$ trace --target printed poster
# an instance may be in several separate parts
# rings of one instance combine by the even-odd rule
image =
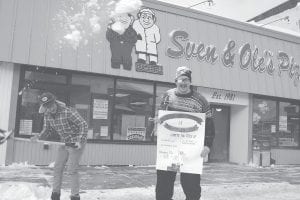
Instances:
[[[93,119],[107,119],[108,111],[108,100],[102,99],[94,99],[93,102]]]
[[[32,133],[32,129],[33,121],[31,120],[22,119],[24,120],[20,120],[20,124],[19,133],[21,135],[31,135]]]
[[[287,116],[280,116],[279,119],[279,131],[287,131]]]
[[[108,135],[108,126],[100,126],[100,136],[103,137],[107,137]]]
[[[171,171],[183,172],[185,173],[202,174],[203,164],[203,159],[200,155],[202,150],[204,146],[205,126],[205,113],[194,113],[171,111],[161,111],[161,109],[158,113],[159,122],[157,125],[157,154],[156,169],[160,170]]]
[[[146,132],[146,128],[144,127],[128,127],[127,132],[127,140],[143,141],[145,140]]]

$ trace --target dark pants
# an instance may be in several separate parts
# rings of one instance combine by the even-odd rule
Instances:
[[[176,177],[176,172],[157,170],[157,174],[156,195],[156,200],[172,200],[172,198],[174,190],[174,184]],[[186,200],[199,200],[201,196],[200,178],[199,174],[180,173],[180,179],[181,185],[186,196]]]

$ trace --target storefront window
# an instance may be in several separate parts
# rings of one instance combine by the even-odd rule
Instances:
[[[53,71],[50,73],[40,69],[36,69],[35,71],[25,71],[23,83],[20,88],[19,95],[21,97],[20,118],[18,125],[19,132],[18,132],[20,136],[30,136],[40,132],[42,130],[43,122],[43,115],[38,113],[39,107],[38,96],[44,92],[49,91],[57,95],[58,100],[65,102],[67,97],[65,85],[67,80],[66,76],[55,71]]]
[[[116,88],[115,101],[113,121],[113,140],[124,140],[147,141],[151,141],[151,137],[152,129],[148,119],[152,116],[153,102],[154,86],[151,82],[149,84],[142,82],[130,80],[122,80],[118,79]]]
[[[79,74],[72,74],[72,84],[70,92],[70,105],[76,108],[83,118],[87,121],[89,126],[88,139],[95,139],[110,140],[109,130],[111,125],[110,120],[111,122],[112,105],[114,82],[113,78],[105,77],[94,76],[90,76]]]
[[[94,140],[125,141],[136,141],[147,142],[155,140],[153,133],[154,123],[149,120],[150,117],[154,117],[160,104],[163,93],[174,86],[173,84],[155,84],[152,82],[140,81],[129,79],[121,79],[113,77],[70,72],[66,70],[59,70],[31,67],[25,67],[21,81],[22,83],[19,94],[20,101],[19,114],[19,120],[17,120],[18,134],[22,137],[28,137],[41,131],[43,126],[43,114],[38,113],[39,107],[38,96],[45,92],[50,92],[57,96],[58,100],[76,109],[80,114],[88,123],[88,140]],[[52,138],[43,138],[47,140]]]
[[[265,99],[255,98],[253,106],[253,149],[260,149],[260,150],[268,148],[269,146],[274,148],[278,147],[283,148],[289,147],[290,148],[299,148],[300,124],[300,105],[295,103],[280,101],[282,100],[269,100]]]
[[[156,114],[158,110],[162,101],[163,94],[168,90],[177,86],[170,84],[169,85],[163,84],[157,84],[156,95],[156,104],[155,108],[156,112]]]
[[[157,84],[156,91],[156,99],[155,103],[156,101],[155,110],[155,117],[159,116],[158,115],[158,110],[160,107],[160,105],[162,101],[163,94],[168,90],[175,87],[175,85],[171,84]],[[154,133],[154,138],[155,142],[157,138],[157,134],[155,131]]]
[[[270,149],[270,146],[275,146],[277,145],[276,136],[276,102],[274,101],[262,99],[254,99],[253,110],[253,149],[258,149],[262,150],[266,149]]]
[[[279,119],[278,140],[278,145],[281,147],[294,147],[299,146],[300,125],[299,110],[299,105],[295,105],[287,102],[280,102],[279,105]]]

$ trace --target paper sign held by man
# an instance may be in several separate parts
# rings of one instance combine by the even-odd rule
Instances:
[[[205,126],[205,113],[193,113],[173,111],[166,111],[160,110],[158,114],[159,123],[157,125],[157,156],[156,169],[160,170],[171,171],[183,172],[185,173],[202,174],[203,164],[203,159],[200,155],[202,150],[204,146]]]

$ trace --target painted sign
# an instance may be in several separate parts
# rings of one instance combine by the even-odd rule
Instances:
[[[170,34],[170,39],[175,47],[169,47],[165,50],[168,57],[175,58],[180,58],[184,57],[187,61],[193,58],[199,61],[205,61],[209,63],[214,64],[220,59],[225,67],[229,68],[233,67],[237,61],[241,69],[246,70],[252,70],[253,72],[266,73],[272,76],[276,73],[274,72],[277,71],[280,77],[283,70],[289,74],[289,78],[293,80],[295,86],[298,86],[300,79],[300,69],[299,64],[296,63],[295,58],[282,51],[278,51],[277,55],[276,57],[272,51],[266,49],[262,51],[260,56],[260,50],[255,45],[252,49],[250,44],[248,42],[240,47],[237,56],[234,51],[236,47],[236,42],[230,39],[226,45],[221,55],[218,54],[217,49],[214,45],[206,45],[201,41],[197,43],[192,41],[189,36],[188,32],[181,30],[173,30]],[[277,59],[279,64],[278,63],[277,69],[274,65],[274,59]]]
[[[158,56],[157,45],[160,41],[160,30],[156,24],[156,16],[153,10],[148,8],[144,8],[139,10],[137,14],[137,19],[130,13],[124,13],[118,14],[112,17],[111,21],[108,25],[106,33],[106,39],[110,42],[111,56],[111,67],[115,69],[119,69],[122,65],[124,70],[132,70],[132,58],[131,53],[134,46],[136,51],[137,56],[137,60],[135,64],[136,71],[150,73],[159,74],[163,74],[162,66],[158,64]]]
[[[205,127],[205,113],[194,113],[171,111],[166,111],[160,110],[158,113],[158,117],[160,122],[157,126],[157,154],[156,169],[160,170],[171,171],[183,172],[185,173],[202,174],[203,163],[203,159],[200,155],[204,145]]]
[[[238,105],[243,105],[247,106],[249,103],[248,93],[243,93],[234,91],[217,89],[200,87],[196,87],[197,92],[201,93],[209,102],[214,103],[218,103]]]

